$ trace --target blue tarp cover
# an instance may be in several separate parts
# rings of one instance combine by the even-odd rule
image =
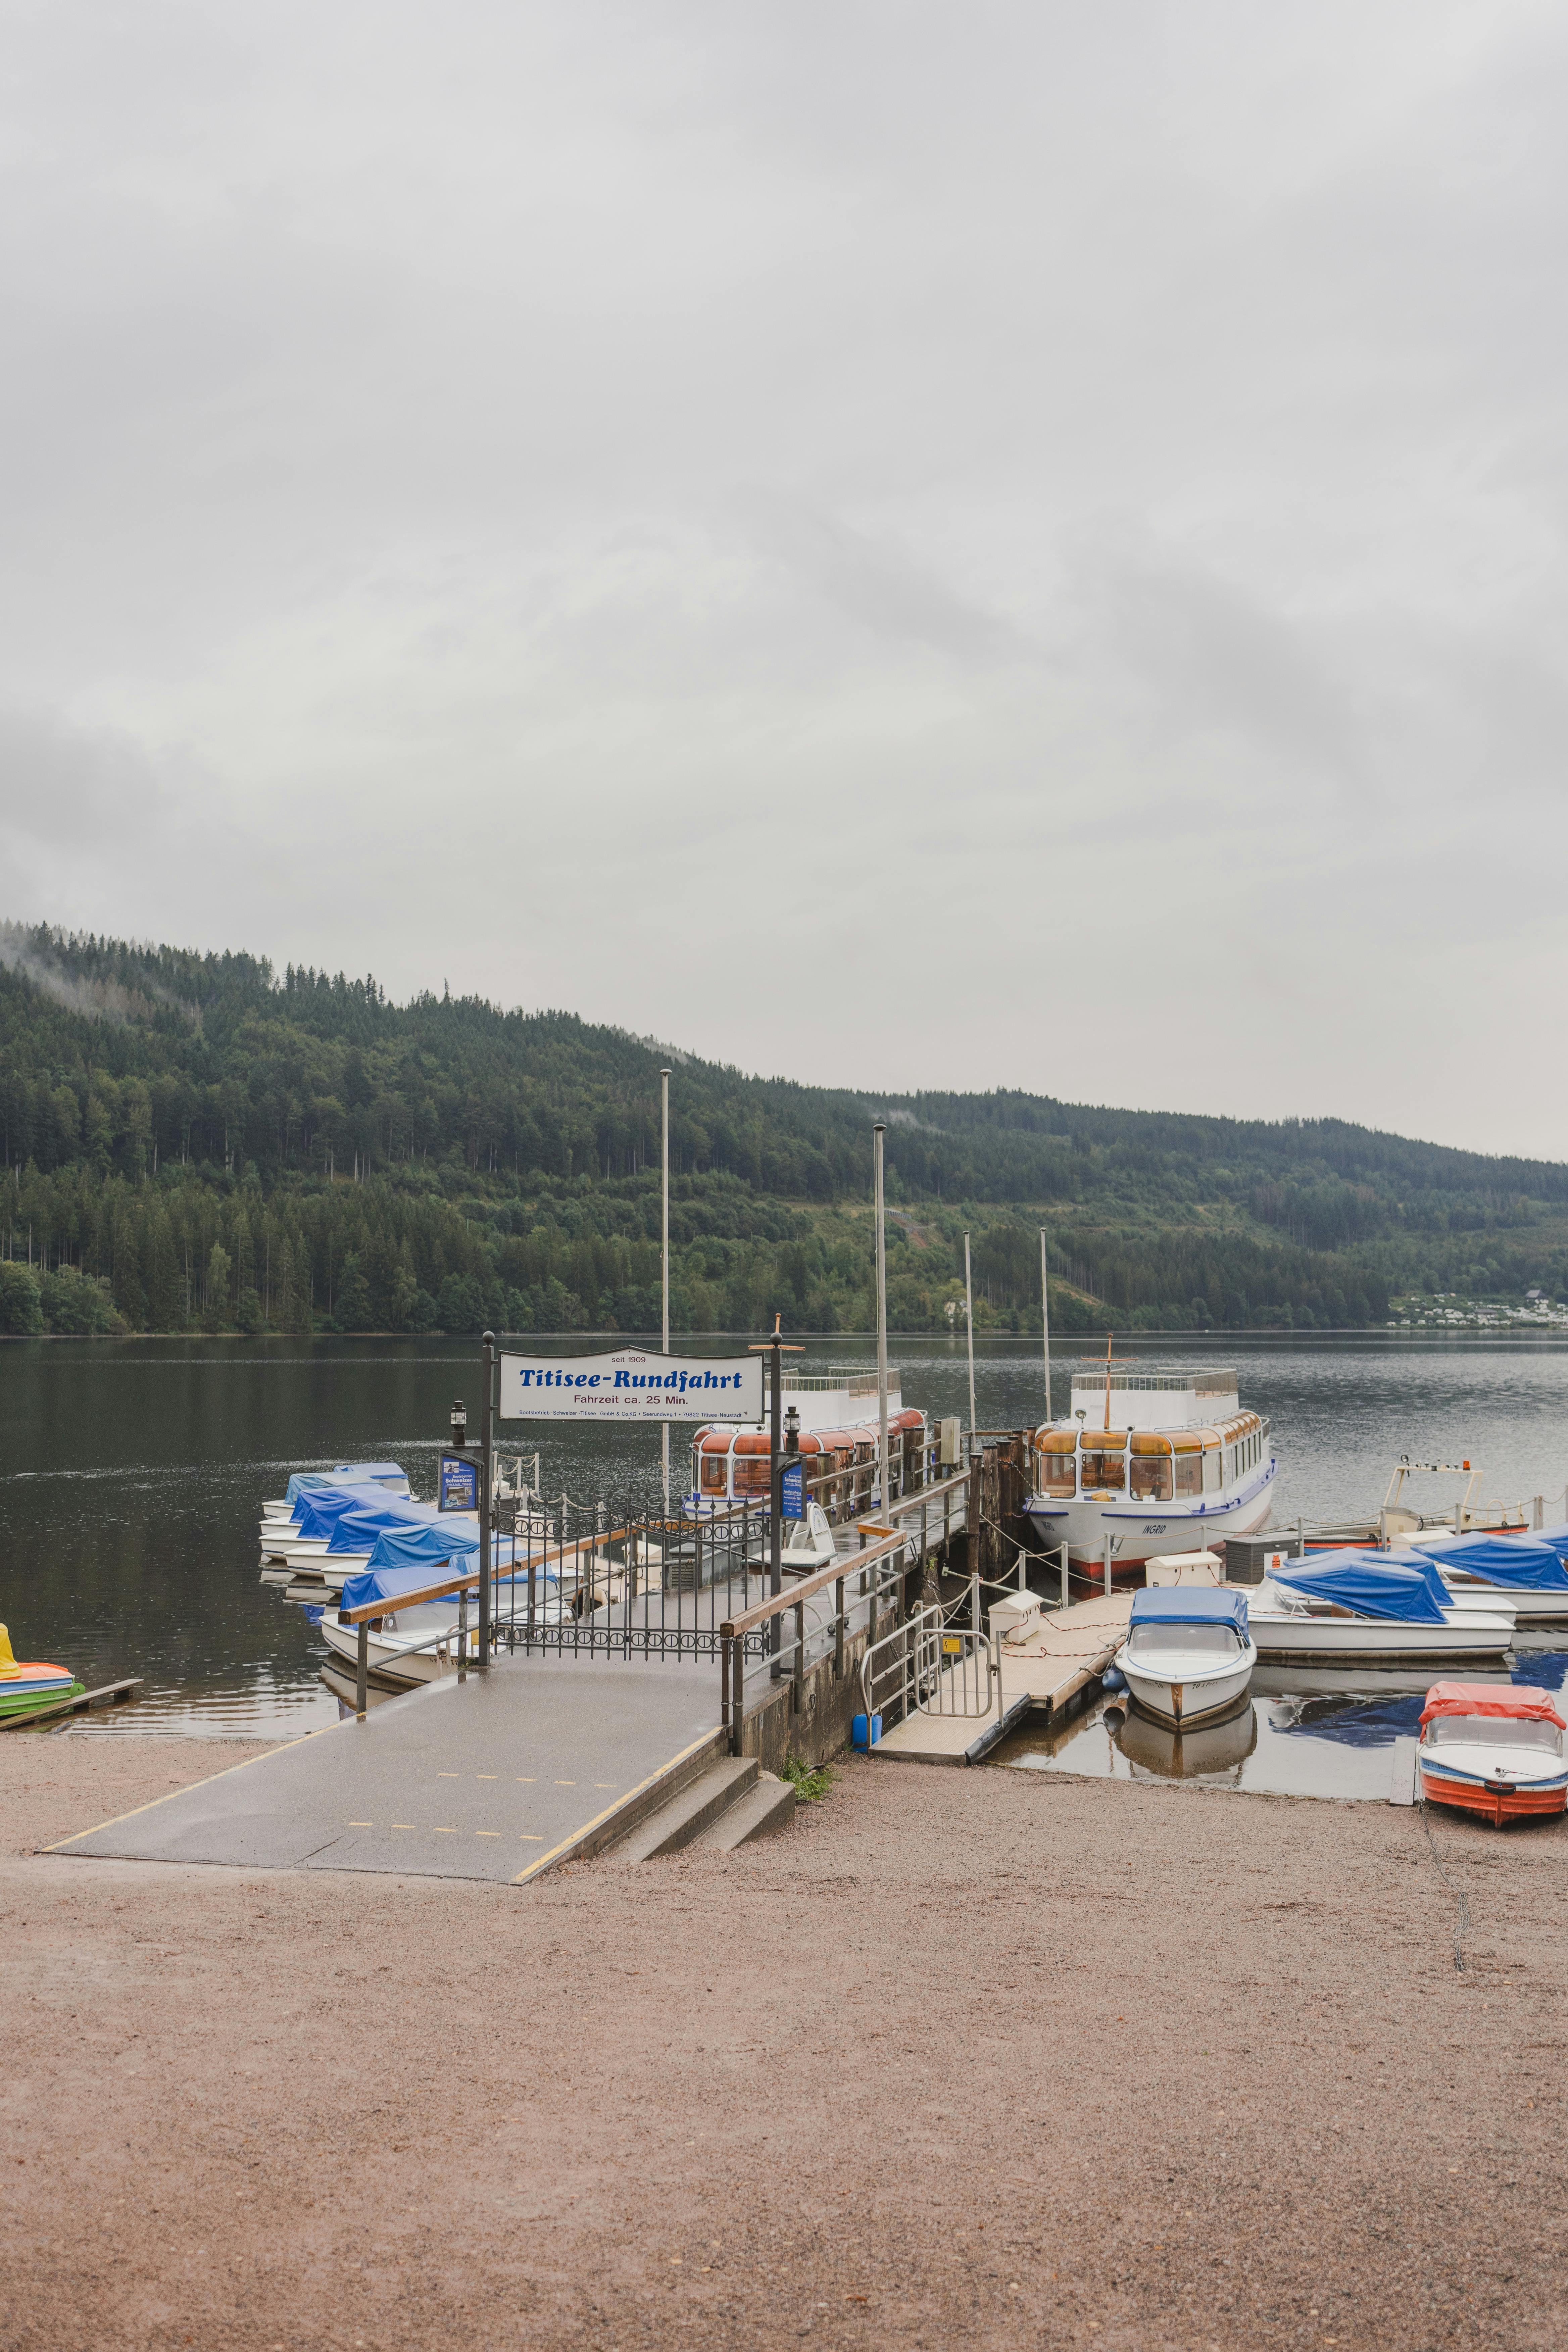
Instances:
[[[1417,1556],[1399,1557],[1377,1552],[1345,1550],[1318,1556],[1310,1560],[1289,1562],[1272,1571],[1273,1581],[1371,1618],[1443,1624],[1446,1591],[1434,1566]]]
[[[1568,1591],[1568,1573],[1558,1552],[1552,1545],[1533,1538],[1496,1537],[1479,1531],[1435,1549],[1428,1556],[1441,1568],[1454,1567],[1489,1583],[1515,1588]]]
[[[390,1496],[378,1496],[374,1502],[363,1500],[340,1516],[328,1541],[328,1554],[369,1550],[383,1528],[429,1524],[437,1516],[433,1506]]]
[[[1211,1587],[1141,1588],[1133,1595],[1130,1628],[1151,1622],[1208,1624],[1230,1624],[1245,1642],[1247,1637],[1247,1601],[1243,1591]]]
[[[296,1507],[300,1538],[321,1541],[331,1537],[342,1516],[349,1510],[388,1506],[399,1500],[373,1486],[335,1483],[329,1487],[300,1495]]]
[[[302,1495],[328,1488],[396,1481],[406,1483],[405,1475],[398,1465],[387,1463],[341,1465],[331,1472],[297,1473],[290,1475],[286,1491],[286,1501],[292,1507]]]
[[[457,1573],[479,1552],[478,1536],[465,1528],[454,1528],[448,1516],[444,1525],[390,1527],[381,1529],[367,1563],[367,1571],[395,1568],[423,1566],[427,1571],[425,1581],[438,1580],[434,1572],[447,1560],[452,1560]]]
[[[439,1563],[368,1568],[345,1580],[340,1605],[346,1612],[383,1599],[393,1608],[403,1596],[422,1591],[443,1580]],[[464,1573],[464,1561],[457,1560],[452,1570],[454,1575]],[[458,1595],[449,1596],[455,1621],[458,1609]]]
[[[1568,1554],[1568,1520],[1531,1531],[1530,1541],[1547,1544],[1561,1558]]]

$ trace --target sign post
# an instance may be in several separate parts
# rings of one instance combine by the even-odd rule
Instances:
[[[490,1525],[492,1513],[493,1475],[493,1404],[495,1386],[495,1334],[488,1330],[483,1334],[484,1378],[480,1438],[480,1489],[479,1513],[479,1664],[481,1674],[489,1670],[491,1633]]]

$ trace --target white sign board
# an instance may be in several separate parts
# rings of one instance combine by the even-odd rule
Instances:
[[[502,1353],[500,1360],[500,1416],[503,1421],[552,1420],[612,1423],[713,1420],[760,1423],[763,1416],[763,1370],[761,1355],[682,1358],[627,1346],[605,1354],[568,1357]]]

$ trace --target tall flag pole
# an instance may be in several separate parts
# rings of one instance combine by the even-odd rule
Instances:
[[[968,1338],[968,1369],[970,1435],[973,1440],[975,1425],[975,1402],[973,1352],[973,1308],[970,1242],[970,1234],[966,1231],[964,1235],[965,1292],[966,1296],[966,1327]]]
[[[661,1068],[662,1160],[661,1244],[662,1298],[661,1350],[667,1357],[669,1351],[670,1289],[669,1244],[669,1068]],[[661,1448],[664,1512],[668,1522],[670,1505],[669,1423],[661,1423]]]

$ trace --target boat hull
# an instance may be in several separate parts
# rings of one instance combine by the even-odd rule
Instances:
[[[1240,1656],[1217,1669],[1189,1671],[1178,1676],[1154,1673],[1130,1661],[1125,1647],[1115,1661],[1126,1682],[1130,1698],[1139,1710],[1169,1730],[1183,1731],[1221,1720],[1238,1708],[1247,1693],[1258,1655],[1250,1645]]]
[[[1044,1494],[1031,1496],[1025,1507],[1040,1540],[1053,1549],[1067,1542],[1071,1571],[1096,1583],[1103,1574],[1105,1541],[1110,1539],[1112,1581],[1140,1581],[1147,1559],[1165,1554],[1212,1548],[1230,1536],[1253,1535],[1268,1525],[1276,1468],[1272,1460],[1232,1496],[1218,1494],[1189,1504],[1163,1504],[1140,1508],[1121,1496],[1104,1502],[1087,1497],[1059,1502]]]
[[[1402,1621],[1268,1612],[1254,1606],[1249,1609],[1249,1628],[1259,1659],[1296,1664],[1446,1664],[1499,1660],[1512,1647],[1512,1619],[1489,1618],[1478,1612],[1455,1612],[1455,1622],[1438,1625]]]
[[[1422,1794],[1427,1801],[1474,1812],[1500,1827],[1510,1820],[1561,1814],[1568,1804],[1568,1769],[1536,1780],[1487,1779],[1457,1770],[1423,1756],[1418,1757]]]

